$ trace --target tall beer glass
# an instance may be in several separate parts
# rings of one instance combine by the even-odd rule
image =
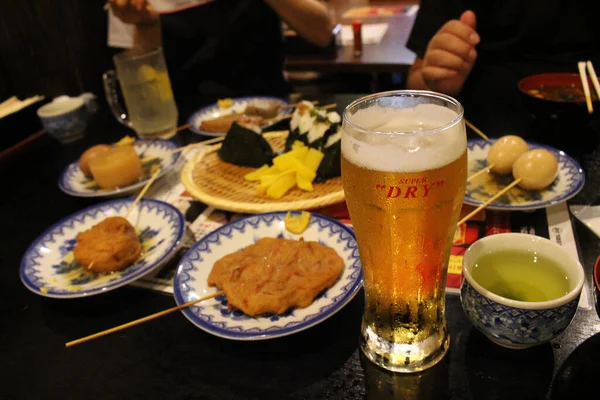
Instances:
[[[342,149],[342,176],[347,204],[356,235],[364,273],[365,307],[362,325],[361,347],[366,356],[377,365],[396,372],[416,372],[435,365],[449,349],[449,337],[445,316],[445,284],[450,251],[465,190],[467,165],[466,136],[462,107],[458,101],[446,95],[423,91],[397,91],[376,94],[359,99],[346,108],[343,118]]]

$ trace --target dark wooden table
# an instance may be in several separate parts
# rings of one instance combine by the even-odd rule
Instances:
[[[548,399],[595,398],[600,360],[600,320],[594,310],[579,310],[571,326],[551,343],[527,351],[513,351],[494,345],[473,327],[462,310],[459,296],[448,294],[446,311],[451,337],[450,353],[436,367],[420,374],[398,375],[385,372],[364,361],[358,349],[358,340],[363,303],[362,292],[342,310],[317,326],[287,337],[257,342],[239,342],[221,339],[196,328],[178,313],[69,349],[64,347],[65,342],[174,306],[172,297],[129,287],[84,299],[60,300],[41,297],[28,291],[20,282],[18,271],[21,258],[27,247],[43,230],[63,217],[100,200],[74,198],[64,194],[57,188],[57,180],[63,168],[89,146],[101,142],[111,142],[131,132],[118,124],[104,108],[91,124],[85,139],[67,146],[58,144],[46,136],[0,162],[0,181],[2,185],[0,200],[0,267],[3,271],[0,286],[0,399],[341,399]],[[583,164],[589,182],[578,199],[595,198],[600,184],[599,143],[575,155]],[[591,268],[600,251],[600,240],[579,224],[575,224],[582,261],[586,270],[587,284],[591,289]],[[340,112],[356,95],[318,97],[322,104],[336,102]],[[184,131],[177,139],[181,144],[201,140],[200,136]],[[192,101],[182,111],[182,120],[201,103]]]
[[[377,22],[385,22],[389,23],[388,30],[379,44],[364,44],[362,56],[358,57],[353,56],[353,46],[339,46],[336,57],[329,58],[319,57],[288,57],[284,68],[289,71],[345,72],[365,72],[369,73],[388,72],[406,72],[413,62],[415,57],[414,53],[405,47],[408,38],[412,28],[416,14],[410,15],[402,14],[382,19],[364,19],[362,23]],[[342,18],[343,13],[354,7],[369,5],[404,5],[409,6],[419,2],[415,1],[381,2],[371,2],[364,0],[340,0],[331,2],[336,22],[344,24],[349,24],[353,21]]]

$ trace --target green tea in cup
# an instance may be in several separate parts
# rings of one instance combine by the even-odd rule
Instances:
[[[557,299],[569,293],[571,286],[567,274],[558,262],[537,252],[513,249],[503,249],[484,254],[477,258],[471,270],[472,278],[485,289],[495,294],[512,300],[530,302],[541,302]]]

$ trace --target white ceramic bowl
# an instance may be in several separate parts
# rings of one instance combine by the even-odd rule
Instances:
[[[464,279],[461,288],[461,301],[463,309],[474,325],[492,341],[502,346],[515,349],[522,349],[544,343],[552,339],[565,330],[572,320],[576,312],[584,281],[584,271],[579,261],[560,246],[547,239],[533,235],[517,233],[504,233],[483,238],[472,244],[465,254],[463,262]],[[539,252],[559,264],[568,278],[570,289],[567,294],[555,300],[540,302],[523,302],[502,297],[485,289],[472,278],[471,272],[476,260],[485,254],[508,249],[512,250],[519,249]]]

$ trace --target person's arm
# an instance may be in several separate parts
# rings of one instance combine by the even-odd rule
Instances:
[[[298,34],[317,46],[325,47],[331,42],[333,25],[328,12],[327,6],[316,0],[264,0],[269,6],[279,14],[282,19],[298,32]]]
[[[161,36],[161,27],[159,14],[149,5],[147,0],[110,0],[111,9],[115,16],[125,23],[134,24],[134,33],[133,48],[142,49],[151,49],[160,46],[162,41]]]

